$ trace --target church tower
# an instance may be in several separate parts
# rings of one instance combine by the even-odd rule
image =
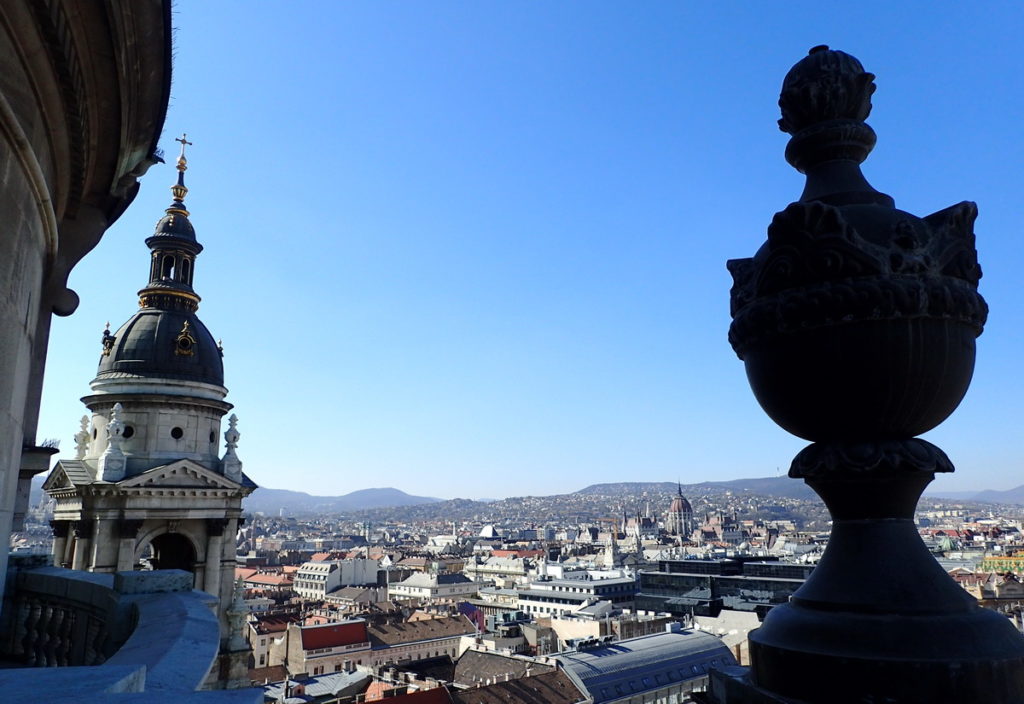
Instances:
[[[235,541],[243,499],[257,487],[244,473],[235,449],[240,436],[235,415],[229,416],[224,455],[218,453],[223,418],[231,409],[224,383],[221,347],[197,316],[200,299],[193,287],[196,259],[203,249],[197,239],[185,205],[186,139],[182,136],[176,184],[171,187],[173,200],[146,243],[150,251],[148,282],[139,293],[139,310],[115,332],[103,331],[98,371],[83,402],[90,412],[76,437],[76,458],[60,460],[43,487],[55,500],[53,556],[55,565],[93,572],[112,572],[139,569],[182,569],[194,573],[194,586],[220,598],[223,652],[229,639],[228,614],[232,602],[236,556]]]

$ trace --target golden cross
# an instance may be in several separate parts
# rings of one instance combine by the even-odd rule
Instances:
[[[174,140],[181,144],[181,152],[179,158],[184,159],[185,157],[185,146],[187,145],[191,146],[193,143],[186,140],[187,134],[183,133],[181,137]]]

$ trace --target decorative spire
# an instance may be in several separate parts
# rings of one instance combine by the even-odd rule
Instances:
[[[186,145],[190,146],[194,144],[186,139],[187,135],[184,132],[180,138],[174,139],[181,144],[180,154],[177,160],[176,166],[178,173],[177,183],[171,187],[174,203],[168,210],[169,213],[171,209],[184,211],[186,216],[188,215],[183,202],[188,190],[184,183],[184,174],[188,167],[185,152]]]
[[[188,168],[185,147],[193,144],[183,135],[175,140],[181,144],[180,154],[177,160],[177,181],[171,188],[173,202],[166,208],[164,216],[158,221],[154,233],[145,241],[151,251],[149,284],[139,292],[141,308],[177,309],[195,313],[201,300],[192,287],[196,257],[204,249],[197,239],[184,200],[188,192],[184,182],[184,173]]]

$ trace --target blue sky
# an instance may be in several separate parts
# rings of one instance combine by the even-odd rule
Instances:
[[[1024,267],[1021,233],[1024,67],[1018,47],[1024,13],[1017,4],[858,3],[855,10],[829,11],[825,3],[615,2],[252,3],[177,1],[175,73],[163,147],[173,157],[179,133],[189,133],[188,207],[204,250],[196,265],[201,319],[224,342],[226,381],[239,418],[244,469],[260,484],[329,495],[379,485],[432,496],[492,497],[573,491],[594,482],[728,479],[782,473],[804,443],[776,427],[759,409],[727,340],[730,279],[724,261],[756,252],[774,213],[799,196],[803,179],[782,158],[787,138],[776,126],[778,89],[787,70],[814,45],[825,43],[853,54],[878,76],[871,123],[880,139],[864,170],[869,180],[906,210],[922,216],[966,199],[979,202],[978,243],[990,313],[971,390],[955,415],[927,437],[948,451],[959,471],[936,482],[951,490],[1007,488],[1024,483],[1022,347],[1024,308],[1016,287]],[[73,317],[54,321],[39,437],[59,437],[68,452],[99,357],[102,324],[118,326],[131,315],[149,267],[145,239],[168,203],[174,172],[170,161],[146,174],[138,200],[71,276],[83,304]]]

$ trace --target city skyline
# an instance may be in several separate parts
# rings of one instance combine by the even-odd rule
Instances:
[[[799,196],[803,180],[782,158],[787,138],[775,126],[781,77],[813,45],[823,43],[855,55],[879,78],[870,119],[880,142],[863,167],[868,180],[909,212],[923,216],[963,200],[977,200],[981,290],[993,311],[979,347],[975,380],[958,412],[928,436],[947,451],[959,471],[934,483],[952,490],[1009,489],[1024,482],[1017,426],[1024,410],[1024,385],[1018,372],[1024,311],[1012,287],[1024,263],[1018,238],[1021,146],[1014,129],[1024,93],[1018,57],[1010,53],[1022,11],[991,6],[932,14],[868,3],[872,21],[844,22],[809,3],[793,4],[784,16],[770,9],[656,4],[639,13],[611,4],[515,7],[359,5],[244,9],[244,5],[179,2],[174,87],[162,147],[173,158],[182,130],[189,134],[188,204],[203,251],[195,267],[201,319],[224,344],[226,382],[238,416],[244,469],[260,485],[331,495],[373,486],[395,486],[414,495],[472,498],[572,492],[594,483],[625,480],[694,482],[775,475],[805,443],[773,425],[758,407],[728,342],[728,258],[748,256],[760,245],[773,215]],[[144,241],[169,201],[174,158],[145,175],[137,201],[70,277],[83,302],[72,318],[54,320],[38,436],[60,438],[69,457],[107,319],[114,330],[134,312],[134,292],[145,284],[148,261]]]

